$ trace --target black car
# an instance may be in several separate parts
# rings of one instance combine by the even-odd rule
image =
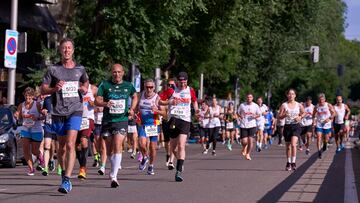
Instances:
[[[13,168],[16,167],[16,163],[20,154],[18,154],[18,147],[20,139],[16,137],[16,126],[17,126],[13,115],[14,111],[14,107],[10,106],[4,106],[0,107],[0,164],[9,167]]]

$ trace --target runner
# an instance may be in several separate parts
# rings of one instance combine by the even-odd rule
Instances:
[[[140,115],[141,124],[138,129],[139,133],[139,138],[140,148],[143,158],[139,165],[139,170],[143,171],[146,167],[147,163],[149,162],[147,173],[149,175],[154,175],[154,162],[156,158],[156,151],[158,138],[160,131],[160,115],[165,116],[166,112],[163,107],[159,107],[159,97],[157,93],[155,93],[155,82],[151,79],[147,79],[144,83],[144,87],[145,91],[142,92],[140,98],[138,106],[139,111]],[[150,140],[149,150],[147,144]],[[150,161],[148,160],[150,156]]]
[[[282,141],[284,137],[283,134],[285,123],[285,119],[280,119],[279,116],[279,112],[278,110],[276,117],[276,125],[277,125],[276,129],[277,129],[276,131],[278,135],[278,146],[283,146]]]
[[[209,140],[206,148],[209,149],[210,147],[210,143],[212,143],[212,155],[215,156],[216,156],[216,150],[217,138],[218,138],[221,127],[221,125],[220,118],[219,118],[221,111],[221,107],[217,104],[217,100],[214,96],[212,100],[212,104],[209,108],[210,117],[209,126]]]
[[[57,157],[62,169],[64,169],[62,173],[62,182],[58,190],[60,193],[69,193],[72,189],[72,185],[70,179],[73,169],[76,157],[75,152],[75,145],[77,134],[80,129],[82,116],[82,94],[86,94],[89,85],[88,78],[84,67],[78,64],[73,60],[74,48],[74,44],[72,40],[68,38],[64,38],[60,43],[61,62],[55,65],[49,67],[44,77],[41,89],[43,94],[51,94],[53,107],[52,116],[52,127],[58,136],[59,146]]]
[[[334,130],[336,145],[336,153],[338,153],[342,150],[344,149],[343,140],[344,140],[346,131],[345,126],[345,121],[349,119],[350,114],[350,110],[348,106],[345,104],[343,102],[342,96],[337,96],[336,99],[336,104],[334,105],[334,109],[336,114],[334,122]]]
[[[331,135],[332,125],[332,120],[334,117],[335,113],[332,105],[326,102],[326,98],[324,93],[320,93],[318,97],[318,103],[315,108],[314,111],[313,118],[316,118],[316,127],[315,131],[317,135],[317,139],[318,157],[320,160],[322,157],[322,151],[326,151],[328,147],[327,145],[329,140],[329,136]],[[321,151],[321,142],[323,142],[323,146]]]
[[[305,151],[306,155],[309,155],[310,151],[310,148],[309,148],[313,132],[313,118],[314,106],[312,103],[312,99],[311,97],[307,97],[304,107],[305,115],[301,122],[302,129],[301,136],[302,142],[305,143],[306,150]]]
[[[40,119],[41,113],[41,104],[34,101],[35,91],[32,87],[28,87],[24,90],[23,94],[26,100],[18,106],[17,110],[14,115],[18,120],[22,120],[22,125],[20,128],[20,134],[23,147],[23,151],[25,160],[28,165],[28,170],[27,175],[32,176],[35,174],[34,163],[33,165],[32,153],[40,160],[42,160],[39,149],[41,143],[43,139],[43,132],[41,123]]]
[[[249,92],[246,97],[247,101],[241,104],[238,110],[238,115],[240,119],[240,133],[241,143],[243,148],[242,150],[242,154],[247,160],[251,160],[251,158],[250,154],[252,150],[253,147],[254,137],[256,133],[256,119],[260,118],[261,112],[259,106],[255,103],[253,101],[253,95]]]
[[[110,156],[111,167],[111,171],[109,175],[111,182],[111,187],[115,188],[119,186],[117,179],[118,170],[121,168],[122,154],[123,149],[122,148],[128,127],[128,116],[134,116],[134,110],[136,107],[138,99],[135,89],[131,83],[122,80],[125,73],[124,68],[119,64],[114,64],[111,70],[112,78],[107,80],[102,81],[98,89],[97,95],[95,100],[95,104],[100,107],[104,107],[101,134],[104,140],[106,138],[108,156]],[[129,97],[132,97],[130,108],[128,106]]]
[[[128,146],[130,147],[128,150],[129,153],[131,153],[130,157],[131,159],[135,159],[138,151],[138,133],[137,129],[136,118],[129,117],[128,126],[128,134],[127,132]],[[129,103],[131,103],[130,101]]]
[[[227,145],[227,149],[230,151],[232,151],[232,145],[234,141],[235,137],[236,129],[234,124],[237,118],[236,114],[234,110],[234,106],[233,102],[230,102],[228,103],[227,112],[225,112],[224,116],[226,132]]]
[[[208,143],[209,133],[209,122],[210,114],[209,105],[207,100],[203,100],[201,104],[201,109],[199,114],[200,130],[199,128],[200,132],[201,143],[203,150],[203,154],[207,154],[208,153],[208,149],[206,147],[207,141]]]
[[[286,146],[286,151],[287,161],[285,170],[289,171],[296,170],[296,164],[297,146],[296,146],[301,133],[301,127],[300,123],[304,115],[304,109],[302,105],[295,100],[296,96],[296,93],[294,89],[289,89],[286,94],[288,100],[281,105],[279,112],[279,118],[284,119],[285,117],[284,135]]]
[[[166,166],[167,166],[169,170],[173,170],[175,167],[173,163],[175,157],[174,153],[170,150],[170,139],[171,131],[169,127],[171,127],[168,125],[170,125],[168,120],[170,119],[169,117],[168,102],[168,98],[166,98],[166,94],[164,92],[168,91],[168,89],[173,89],[174,91],[176,86],[175,81],[175,79],[172,78],[168,80],[167,84],[164,89],[159,95],[161,99],[159,102],[162,106],[162,100],[165,100],[165,106],[164,106],[167,113],[166,114],[162,120],[162,125],[164,137],[165,146],[166,156]]]
[[[274,131],[276,127],[276,118],[275,120],[272,111],[269,109],[264,117],[265,121],[264,122],[264,129],[263,133],[264,137],[265,147],[263,148],[268,149],[270,145],[271,146],[273,142],[272,137]]]
[[[190,131],[191,117],[191,103],[192,103],[197,116],[199,112],[196,95],[194,90],[187,85],[188,75],[184,72],[180,72],[177,77],[178,81],[178,85],[173,89],[169,89],[162,94],[164,95],[160,97],[162,98],[169,99],[169,111],[170,117],[169,124],[171,132],[170,148],[177,157],[177,161],[175,179],[176,182],[182,182],[183,180],[182,174],[183,170],[183,166],[185,159],[185,148],[187,137]]]
[[[99,167],[98,174],[101,175],[105,175],[105,171],[107,158],[106,141],[101,136],[102,121],[103,117],[103,113],[104,107],[100,107],[96,106],[94,110],[95,120],[94,119],[95,128],[93,132],[94,138],[94,143],[97,149],[98,154],[96,158],[95,156],[93,167],[97,167],[98,164],[100,168]]]
[[[89,84],[87,93],[83,96],[83,108],[82,121],[81,125],[80,130],[78,133],[76,143],[76,156],[80,165],[78,177],[81,180],[85,180],[87,176],[87,168],[86,168],[88,152],[88,141],[95,127],[94,124],[95,117],[94,112],[95,105],[94,103],[97,90],[97,87]]]
[[[43,126],[44,134],[44,168],[42,172],[42,175],[47,176],[49,173],[49,168],[51,172],[52,171],[55,170],[54,151],[55,151],[54,147],[54,143],[57,139],[56,138],[56,133],[52,130],[51,125],[52,125],[51,114],[52,110],[51,97],[50,95],[47,95],[44,100],[42,111],[42,113],[45,117],[45,121]]]
[[[268,108],[264,103],[263,105],[263,101],[262,97],[260,97],[257,99],[257,103],[259,107],[261,112],[261,116],[257,119],[257,140],[256,151],[260,152],[262,149],[262,144],[265,143],[263,132],[264,130],[265,121],[265,117],[263,117],[267,114],[268,110]]]

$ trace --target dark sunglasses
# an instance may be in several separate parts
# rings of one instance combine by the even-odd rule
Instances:
[[[154,86],[146,86],[146,88],[150,89],[154,88]]]

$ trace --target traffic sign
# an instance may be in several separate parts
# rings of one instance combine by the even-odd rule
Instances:
[[[17,54],[17,46],[18,36],[18,32],[13,30],[6,30],[5,46],[4,61],[4,66],[8,68],[16,68]]]

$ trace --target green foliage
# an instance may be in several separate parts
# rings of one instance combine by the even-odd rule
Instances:
[[[360,50],[359,42],[346,40],[343,35],[346,6],[343,1],[333,0],[304,0],[300,1],[288,0],[188,0],[178,1],[172,0],[142,1],[138,0],[108,1],[78,0],[76,4],[76,12],[70,35],[76,38],[76,54],[80,63],[86,67],[91,79],[96,82],[108,76],[108,67],[114,63],[120,63],[129,68],[132,63],[139,63],[143,77],[152,77],[156,67],[161,67],[163,71],[168,70],[171,77],[181,70],[189,73],[191,85],[198,89],[199,74],[204,72],[205,94],[210,95],[215,94],[221,97],[226,97],[227,93],[233,91],[236,78],[240,81],[241,98],[244,98],[245,93],[251,91],[257,96],[265,96],[265,92],[271,89],[273,106],[277,106],[285,97],[284,92],[289,88],[296,88],[299,100],[303,100],[308,94],[314,97],[321,92],[326,93],[328,100],[332,102],[337,90],[341,85],[344,97],[355,94],[355,89],[350,92],[349,87],[354,87],[359,84]],[[320,63],[311,64],[309,50],[312,45],[320,46]],[[342,79],[337,77],[336,68],[339,63],[345,65],[345,74]]]

